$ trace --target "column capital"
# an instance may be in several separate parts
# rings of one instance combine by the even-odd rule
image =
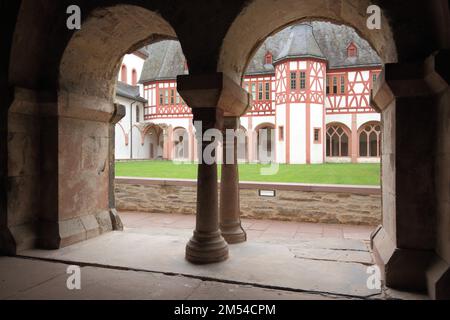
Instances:
[[[380,112],[386,109],[396,98],[417,97],[422,97],[433,96],[445,90],[448,86],[444,79],[438,74],[435,62],[435,56],[432,55],[422,61],[399,63],[394,63],[386,64],[375,85],[374,85],[372,97],[373,107]]]
[[[177,89],[181,96],[192,109],[203,108],[209,108],[214,107],[222,110],[225,116],[241,116],[246,113],[250,105],[251,99],[249,94],[238,84],[223,73],[212,73],[210,74],[186,75],[181,75],[177,77]]]
[[[119,121],[125,117],[126,113],[126,111],[125,106],[118,104],[114,104],[114,111],[112,116],[110,120],[110,123],[114,125],[118,123]]]

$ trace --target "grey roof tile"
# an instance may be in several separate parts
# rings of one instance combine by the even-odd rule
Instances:
[[[265,56],[267,52],[271,52],[275,61],[288,57],[311,57],[327,59],[329,69],[334,69],[359,66],[382,66],[381,60],[367,41],[363,39],[350,27],[343,25],[338,25],[328,22],[321,22],[315,21],[307,24],[303,23],[286,28],[266,39],[249,63],[246,71],[246,75],[274,73],[274,66],[265,64]],[[165,40],[148,46],[149,56],[144,65],[140,81],[142,83],[156,80],[175,79],[177,75],[188,74],[184,68],[185,60],[179,41]],[[347,57],[347,47],[352,42],[358,47],[358,56],[353,58]]]
[[[146,101],[147,103],[146,99],[140,96],[140,90],[138,86],[134,86],[118,81],[116,87],[116,95],[119,96],[138,101],[145,103]]]

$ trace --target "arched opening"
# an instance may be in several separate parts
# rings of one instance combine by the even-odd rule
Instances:
[[[237,157],[239,162],[243,163],[248,162],[248,134],[246,129],[242,126],[241,125],[237,132],[237,137],[238,135],[237,142],[238,143],[237,150]]]
[[[330,158],[342,158],[350,156],[351,137],[351,133],[350,129],[341,123],[331,123],[327,125],[326,136],[326,156]]]
[[[133,69],[132,72],[131,76],[132,82],[131,80],[133,86],[137,85],[138,80],[137,77],[137,73],[136,69]]]
[[[95,10],[85,21],[82,29],[74,33],[61,59],[58,98],[55,136],[65,137],[58,142],[59,148],[52,161],[58,162],[57,176],[64,177],[56,187],[55,209],[45,218],[55,222],[50,229],[40,235],[43,247],[56,248],[71,244],[117,227],[114,203],[114,185],[111,180],[114,175],[113,147],[114,141],[111,134],[114,130],[114,122],[109,122],[122,112],[121,107],[113,103],[116,90],[117,74],[124,83],[128,81],[127,66],[121,64],[122,58],[126,53],[133,52],[144,45],[156,42],[162,39],[172,39],[176,36],[174,30],[161,16],[142,7],[130,5],[118,5]],[[137,112],[135,108],[142,109],[145,102],[132,102],[133,113],[128,115],[125,131],[129,131],[130,139],[127,148],[128,158],[136,156],[140,158],[144,155],[137,153],[137,147],[143,142],[141,136],[142,131],[138,124],[141,120],[143,111]],[[91,224],[89,231],[80,224],[80,228],[71,229],[71,234],[64,234],[65,225],[74,224],[86,218],[86,214],[99,222]],[[79,198],[73,198],[73,185],[77,185]],[[59,233],[57,239],[51,236]],[[132,145],[136,150],[129,150]]]
[[[173,138],[174,151],[174,160],[185,161],[189,160],[189,136],[188,131],[184,128],[179,127],[174,129],[174,135],[173,133],[174,139]]]
[[[121,67],[121,74],[120,81],[124,82],[125,83],[129,82],[128,81],[128,72],[127,67],[124,63]]]
[[[382,140],[381,133],[382,131],[380,122],[368,122],[360,127],[358,131],[359,145],[359,156],[369,158],[381,158],[381,144]]]
[[[268,123],[264,123],[259,125],[259,126],[255,128],[255,132],[257,136],[256,144],[257,156],[257,160],[262,163],[269,163],[275,161],[275,125]]]

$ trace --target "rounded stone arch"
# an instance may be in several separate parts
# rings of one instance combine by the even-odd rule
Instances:
[[[182,126],[178,126],[173,129],[173,146],[174,150],[173,154],[174,159],[179,160],[185,160],[189,159],[189,146],[190,140],[189,133],[188,129],[187,129]]]
[[[18,86],[25,86],[28,80],[30,88],[36,88],[36,96],[45,100],[45,114],[49,116],[42,120],[43,133],[42,140],[53,147],[42,154],[42,162],[53,164],[46,173],[47,179],[41,182],[41,187],[46,189],[53,197],[46,200],[44,209],[36,220],[44,222],[36,233],[36,241],[42,249],[57,249],[121,226],[117,222],[116,215],[110,215],[114,210],[113,184],[111,179],[114,171],[114,155],[111,151],[110,139],[119,115],[124,113],[123,108],[114,104],[115,88],[124,55],[135,51],[144,45],[164,39],[175,39],[176,35],[172,26],[158,14],[143,7],[132,5],[114,5],[87,12],[81,29],[72,33],[67,43],[52,52],[60,50],[59,55],[53,54],[48,61],[40,55],[25,64],[31,68],[29,74],[30,80],[22,79],[23,72],[18,72],[25,55],[21,54],[10,61],[11,67],[11,84]],[[13,53],[20,50],[23,40],[23,36],[14,45]],[[83,227],[83,218],[93,222],[88,229]],[[44,71],[47,64],[57,70]],[[23,6],[29,9],[30,2],[24,2]],[[39,86],[39,80],[42,76],[45,80]]]
[[[325,151],[326,157],[351,157],[352,135],[352,131],[348,126],[341,122],[329,122],[326,127],[326,142]],[[335,154],[336,146],[333,146],[333,142],[338,142],[338,155],[332,155]]]
[[[357,131],[358,147],[358,157],[368,157],[377,158],[381,157],[382,131],[382,123],[379,121],[368,121],[360,126]]]
[[[117,126],[122,130],[119,130],[123,133],[124,141],[125,145],[128,146],[129,142],[129,135],[126,131],[122,124],[120,122],[115,125]],[[116,139],[117,141],[117,137],[116,135]]]
[[[238,83],[241,83],[248,64],[265,39],[290,25],[304,21],[319,20],[347,25],[355,29],[357,33],[371,45],[378,54],[384,63],[397,62],[397,50],[389,22],[383,14],[382,21],[383,28],[379,30],[368,30],[367,25],[367,18],[366,9],[372,3],[367,0],[346,0],[335,7],[326,0],[280,0],[275,2],[271,0],[253,0],[244,8],[231,25],[223,41],[217,70],[226,74]]]
[[[276,129],[275,124],[269,122],[265,122],[260,124],[254,129],[254,133],[256,137],[254,140],[256,144],[256,156],[257,160],[262,162],[261,155],[263,155],[273,162],[275,159],[276,141],[275,143],[274,134],[271,132],[267,132],[267,141],[265,144],[261,142],[260,130],[265,129],[270,129],[269,131],[272,131]],[[263,150],[260,150],[261,146],[263,146]]]
[[[73,102],[79,100],[77,96],[95,96],[98,102],[88,107],[101,111],[109,110],[111,106],[105,105],[112,102],[114,94],[116,79],[121,63],[122,57],[126,54],[132,52],[145,45],[165,39],[176,39],[176,35],[172,26],[158,14],[140,6],[130,5],[118,5],[110,7],[101,8],[93,11],[83,24],[82,28],[73,34],[62,56],[59,71],[59,99],[60,109],[70,108],[76,106]]]

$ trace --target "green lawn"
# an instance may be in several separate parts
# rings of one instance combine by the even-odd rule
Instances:
[[[280,165],[278,173],[270,176],[264,176],[260,174],[260,169],[267,166],[256,164],[240,164],[240,181],[277,182],[327,184],[375,185],[380,185],[380,164],[332,164],[310,165]],[[197,164],[186,164],[176,165],[171,162],[163,161],[140,161],[136,162],[120,162],[116,163],[116,176],[162,178],[196,179],[197,169]]]

